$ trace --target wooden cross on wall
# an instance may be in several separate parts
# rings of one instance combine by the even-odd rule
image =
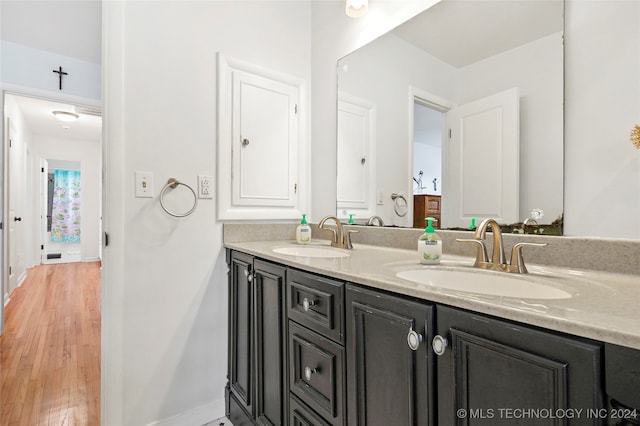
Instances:
[[[63,75],[68,75],[68,73],[63,71],[61,66],[60,65],[58,70],[55,70],[54,68],[53,72],[58,74],[59,76],[59,90],[62,90],[62,81]]]

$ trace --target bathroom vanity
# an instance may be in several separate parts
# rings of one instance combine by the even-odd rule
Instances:
[[[233,424],[300,425],[385,425],[524,424],[621,425],[640,423],[640,315],[628,300],[640,300],[640,288],[637,275],[585,273],[533,266],[530,279],[561,277],[550,282],[568,295],[558,299],[508,297],[438,287],[401,278],[403,271],[432,268],[418,265],[415,251],[356,244],[348,253],[328,246],[328,241],[316,241],[317,255],[283,254],[293,241],[225,242],[229,272],[229,383],[227,387],[227,413]],[[456,271],[472,265],[472,258],[445,254],[445,263],[437,268],[448,272],[454,280],[461,279]],[[482,275],[488,271],[471,271]]]

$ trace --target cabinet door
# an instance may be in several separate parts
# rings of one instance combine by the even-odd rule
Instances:
[[[348,285],[346,293],[347,317],[347,339],[348,425],[434,425],[434,401],[432,381],[433,367],[433,356],[428,344],[431,334],[433,306],[415,302]],[[424,339],[414,351],[408,346],[408,334],[412,329]]]
[[[253,376],[253,363],[252,359],[253,349],[253,316],[252,309],[253,289],[252,280],[253,276],[252,266],[253,258],[248,255],[232,251],[229,269],[229,385],[236,398],[236,403],[246,410],[249,415],[253,416],[254,411]]]
[[[256,419],[260,424],[269,425],[285,425],[286,367],[286,343],[284,334],[286,317],[285,306],[285,268],[255,259],[254,266],[255,270],[254,305],[255,332],[256,382]]]
[[[482,315],[438,306],[437,315],[437,333],[448,341],[445,351],[437,360],[438,370],[438,424],[475,425],[479,424],[492,425],[507,424],[564,425],[601,424],[602,420],[588,414],[603,407],[601,376],[601,344],[576,338],[570,338],[509,322],[486,317]]]

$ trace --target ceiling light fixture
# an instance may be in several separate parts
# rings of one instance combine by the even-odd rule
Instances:
[[[368,10],[368,0],[346,0],[346,6],[345,11],[348,17],[357,18],[362,16],[366,14]]]
[[[65,122],[72,122],[78,119],[79,115],[75,113],[66,111],[53,111],[54,116],[59,120]]]

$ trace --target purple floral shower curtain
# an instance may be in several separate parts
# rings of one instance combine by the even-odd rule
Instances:
[[[54,175],[54,188],[52,214],[51,237],[51,241],[56,242],[80,242],[80,171],[64,170],[55,170]]]

